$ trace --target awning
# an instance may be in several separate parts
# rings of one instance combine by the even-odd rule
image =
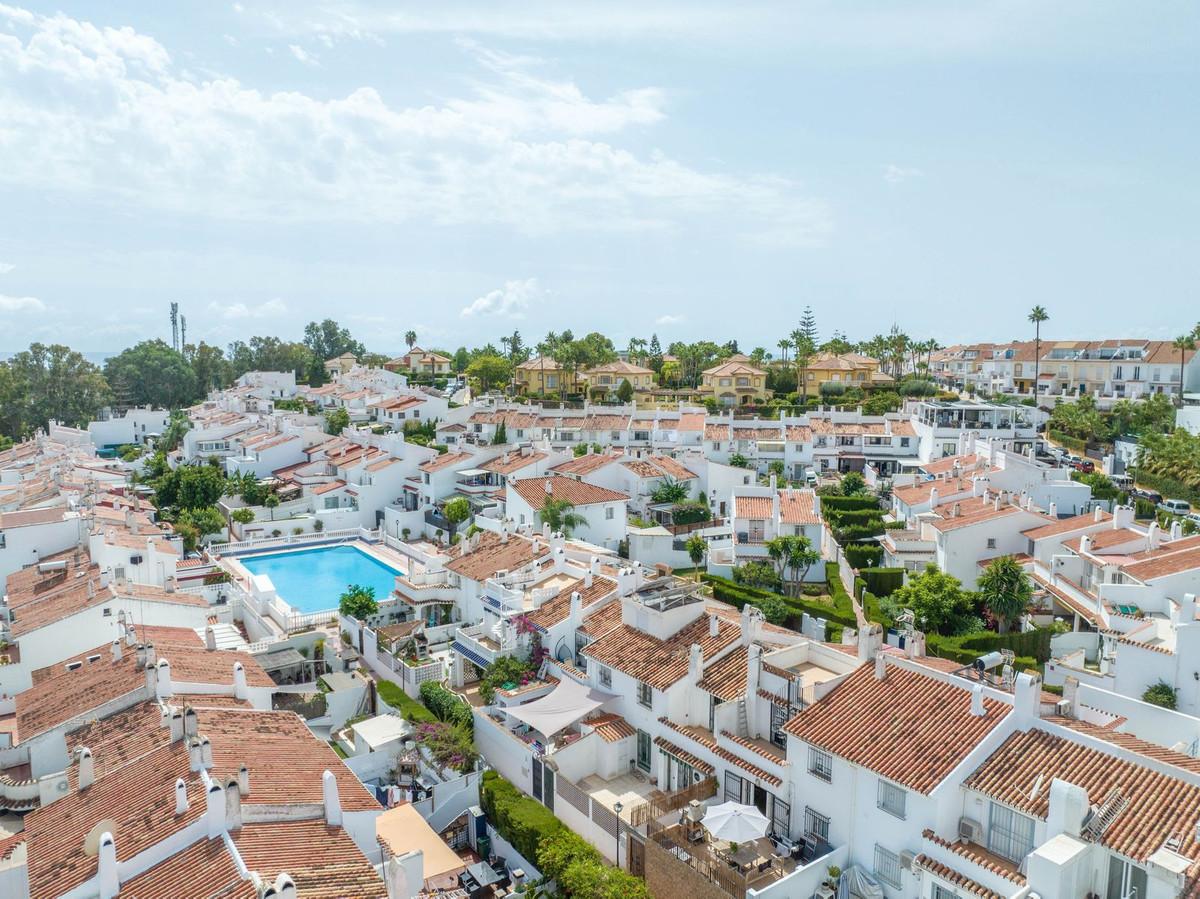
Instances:
[[[586,717],[616,696],[564,677],[554,690],[545,696],[526,704],[504,707],[504,711],[548,737]]]

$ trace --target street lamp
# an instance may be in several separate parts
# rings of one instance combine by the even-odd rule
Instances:
[[[613,804],[613,809],[617,817],[616,840],[616,857],[615,859],[617,868],[620,868],[620,833],[621,813],[623,809],[623,803],[618,801]]]

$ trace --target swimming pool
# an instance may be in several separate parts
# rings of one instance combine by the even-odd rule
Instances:
[[[338,545],[241,557],[238,561],[253,575],[267,574],[274,586],[276,594],[297,612],[315,612],[336,609],[341,595],[350,583],[374,587],[376,599],[382,601],[392,593],[395,577],[404,572],[390,566],[352,545]]]

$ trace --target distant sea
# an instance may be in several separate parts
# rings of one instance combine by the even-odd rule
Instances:
[[[97,365],[102,365],[109,358],[118,354],[114,351],[81,351],[81,354],[89,361]],[[0,350],[0,360],[6,360],[22,350],[18,350],[6,351]]]

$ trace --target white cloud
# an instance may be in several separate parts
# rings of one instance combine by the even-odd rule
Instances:
[[[16,268],[15,264],[8,263],[4,263],[0,262],[0,274],[6,274],[10,272]]]
[[[165,47],[129,29],[101,28],[65,17],[5,14],[0,6],[0,118],[6,125],[0,156],[0,184],[81,193],[167,212],[254,221],[402,223],[497,226],[539,236],[575,229],[624,230],[721,227],[765,244],[790,246],[819,244],[830,227],[828,210],[788,179],[702,171],[657,151],[643,153],[624,148],[618,138],[630,129],[651,127],[666,115],[665,95],[653,86],[634,87],[603,99],[589,98],[576,83],[535,72],[540,61],[466,46],[486,76],[464,95],[421,107],[392,106],[372,87],[362,87],[341,98],[319,98],[296,91],[264,92],[225,75],[201,80],[174,68]]]
[[[40,300],[34,297],[17,297],[0,294],[0,312],[6,313],[37,312],[45,311],[45,304]]]
[[[226,320],[253,319],[261,319],[279,316],[287,312],[287,306],[281,298],[274,298],[257,305],[249,305],[243,302],[238,302],[227,304],[221,304],[214,301],[208,305],[209,311]]]
[[[889,164],[884,167],[884,178],[888,183],[897,184],[923,177],[924,173],[921,169],[912,167],[904,167],[893,164]]]
[[[302,47],[296,44],[289,44],[288,48],[294,58],[303,64],[313,66],[319,66],[319,59],[313,54],[311,54]]]
[[[543,292],[536,278],[506,281],[502,288],[493,290],[478,298],[460,311],[464,318],[479,315],[505,316],[511,318],[522,318],[530,304],[542,296]]]
[[[662,326],[668,326],[682,323],[685,319],[685,316],[679,315],[665,314],[655,319],[655,324]]]

